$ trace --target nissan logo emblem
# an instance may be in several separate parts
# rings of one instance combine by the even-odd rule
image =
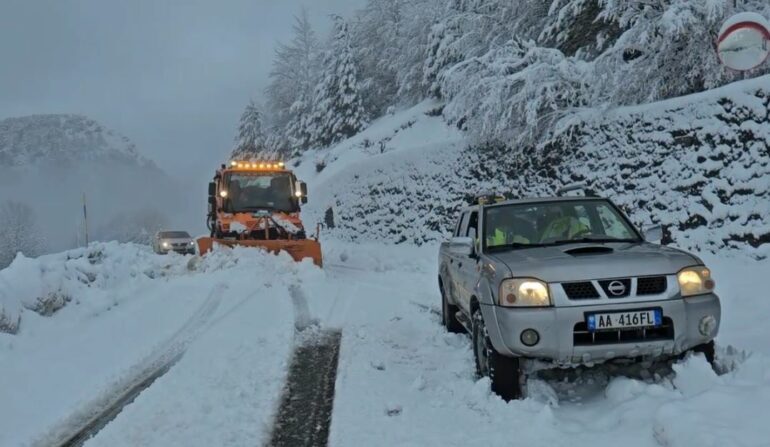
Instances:
[[[623,295],[626,291],[626,286],[620,281],[612,281],[607,287],[608,291],[613,295],[615,296],[619,296]]]

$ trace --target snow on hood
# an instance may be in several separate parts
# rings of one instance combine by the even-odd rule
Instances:
[[[272,217],[274,222],[286,231],[291,234],[295,234],[301,231],[301,229],[288,220],[279,215],[273,215]]]

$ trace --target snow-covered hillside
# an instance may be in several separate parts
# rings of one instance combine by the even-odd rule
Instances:
[[[564,184],[583,180],[624,207],[639,224],[664,223],[677,246],[702,250],[744,249],[761,258],[768,255],[770,203],[770,104],[770,77],[766,76],[699,94],[642,106],[588,112],[563,122],[558,132],[532,150],[516,152],[498,146],[472,146],[464,134],[443,122],[439,104],[428,102],[377,121],[364,132],[332,148],[307,152],[299,161],[300,174],[311,181],[314,216],[321,220],[329,207],[335,216],[335,235],[351,240],[379,240],[420,243],[440,239],[453,223],[457,209],[474,193],[492,190],[517,196],[548,196]]]
[[[56,251],[79,245],[84,239],[82,200],[85,193],[89,207],[90,239],[107,239],[132,240],[140,236],[142,225],[150,233],[155,226],[165,225],[187,205],[187,199],[181,197],[174,182],[151,161],[139,155],[133,143],[127,138],[86,117],[75,115],[35,115],[26,117],[10,118],[0,121],[0,203],[7,201],[22,203],[31,210],[34,220],[28,227],[44,240],[44,251]],[[12,249],[26,251],[28,246]]]
[[[67,114],[51,114],[9,118],[0,121],[0,165],[9,166],[26,166],[32,164],[49,163],[53,164],[70,163],[98,160],[122,161],[150,166],[150,161],[139,156],[133,143],[127,138],[84,116]]]

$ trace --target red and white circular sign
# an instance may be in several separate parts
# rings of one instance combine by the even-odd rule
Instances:
[[[721,62],[730,69],[741,71],[746,71],[757,67],[765,62],[770,54],[770,22],[760,14],[747,12],[734,15],[725,22],[720,31],[717,43],[717,52]]]

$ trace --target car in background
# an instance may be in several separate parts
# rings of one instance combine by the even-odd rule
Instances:
[[[155,253],[162,254],[166,254],[172,251],[182,254],[195,254],[195,242],[188,232],[184,231],[171,231],[166,230],[162,231],[158,231],[153,238],[152,246]]]

